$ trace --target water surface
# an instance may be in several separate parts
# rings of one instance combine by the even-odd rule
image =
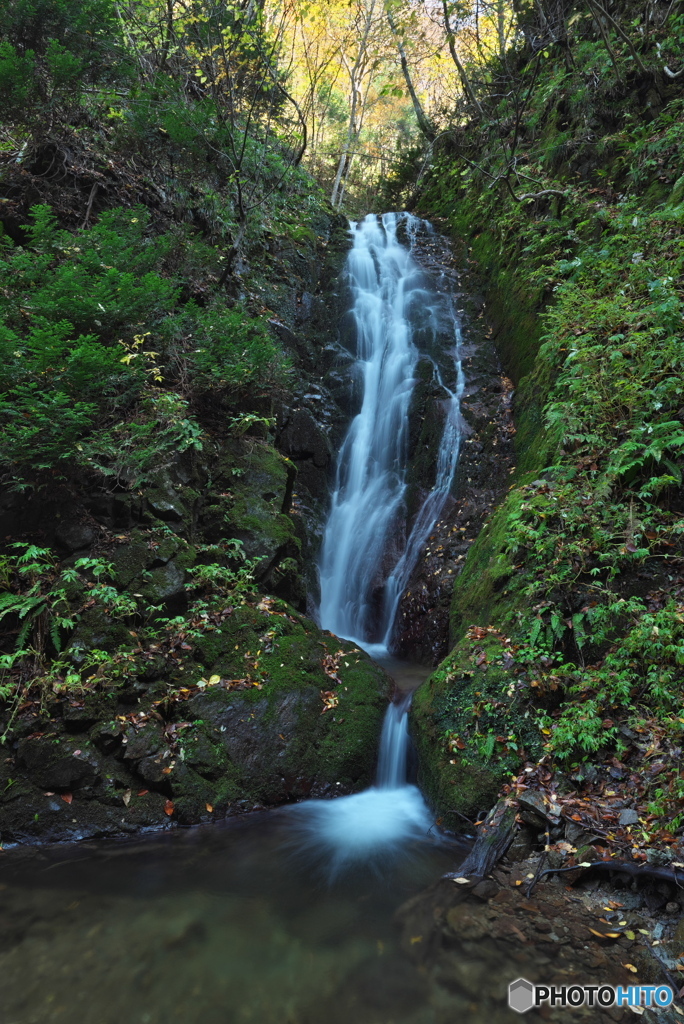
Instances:
[[[49,850],[10,851],[2,854],[0,902],[0,1020],[5,1024],[46,1024],[53,1021],[74,1024],[167,1024],[239,1024],[434,1024],[426,980],[398,948],[391,918],[399,904],[453,866],[454,856],[418,835],[377,858],[362,856],[331,880],[326,850],[303,847],[287,810],[251,815],[228,823],[124,843],[98,842]]]

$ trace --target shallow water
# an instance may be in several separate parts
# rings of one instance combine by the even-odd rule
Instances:
[[[434,846],[422,836],[391,847],[381,843],[375,853],[346,864],[331,884],[329,848],[305,852],[288,808],[220,825],[124,843],[91,843],[57,849],[5,852],[0,869],[0,1020],[5,1024],[41,1024],[56,1021],[72,1024],[161,1024],[168,1021],[196,1024],[352,1024],[431,1024],[434,1018],[424,977],[398,950],[391,917],[401,903],[454,865],[454,854]],[[372,801],[374,789],[358,796]]]

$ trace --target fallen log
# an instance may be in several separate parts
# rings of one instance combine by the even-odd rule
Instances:
[[[636,864],[632,862],[619,860],[598,860],[560,868],[548,868],[538,873],[528,890],[528,897],[534,887],[544,876],[550,874],[576,872],[585,873],[593,870],[604,874],[619,873],[626,874],[633,878],[639,878],[664,880],[684,889],[684,867],[677,865],[671,867],[643,864]]]
[[[516,806],[502,798],[489,813],[483,823],[479,826],[476,840],[466,859],[460,866],[457,872],[446,873],[443,877],[450,879],[461,877],[480,879],[486,877],[505,854],[512,842],[516,826]]]

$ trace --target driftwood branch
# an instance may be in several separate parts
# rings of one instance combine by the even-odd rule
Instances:
[[[468,856],[457,872],[446,873],[443,878],[470,877],[483,878],[487,876],[506,852],[512,841],[515,829],[516,807],[501,799],[496,805],[479,828],[476,840]]]
[[[684,868],[636,864],[630,861],[614,860],[605,861],[600,860],[582,864],[560,868],[548,868],[538,873],[528,890],[527,895],[529,896],[535,884],[548,874],[576,872],[584,873],[591,871],[597,871],[604,874],[622,873],[634,878],[656,879],[670,882],[684,889]]]

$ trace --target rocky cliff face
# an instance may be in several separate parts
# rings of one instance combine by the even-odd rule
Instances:
[[[51,552],[51,578],[94,558],[110,566],[110,603],[90,600],[94,577],[81,571],[66,596],[77,621],[56,669],[36,654],[33,680],[1,715],[6,755],[0,769],[0,840],[8,843],[116,834],[199,821],[307,796],[346,792],[371,782],[389,680],[362,652],[324,633],[302,615],[313,580],[317,540],[326,506],[333,451],[349,412],[334,400],[344,401],[349,389],[337,367],[348,359],[339,342],[339,274],[347,245],[346,220],[323,216],[316,240],[270,256],[270,275],[261,289],[273,314],[271,326],[292,358],[295,383],[280,395],[254,399],[250,413],[194,395],[195,410],[209,437],[201,450],[170,455],[138,487],[85,472],[32,493],[6,492],[0,506],[0,530],[8,540],[34,543]],[[250,582],[221,596],[210,578],[218,558],[238,580],[242,565],[251,567]],[[79,686],[67,683],[79,671]]]

